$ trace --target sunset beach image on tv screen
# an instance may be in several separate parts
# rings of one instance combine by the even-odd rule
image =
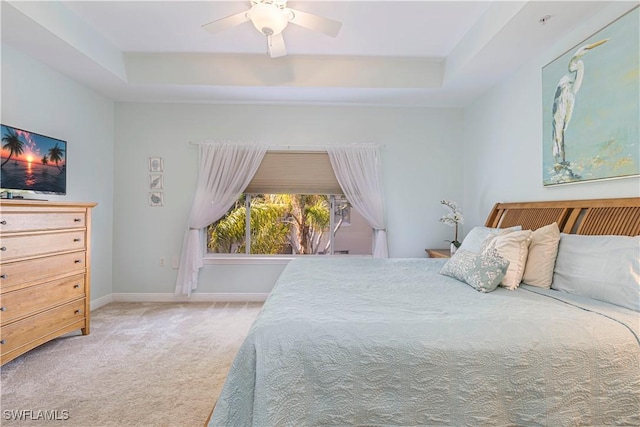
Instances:
[[[2,147],[0,158],[0,187],[4,191],[18,191],[27,190],[40,193],[59,194],[66,194],[66,174],[67,152],[66,141],[23,130],[5,125],[1,125]]]

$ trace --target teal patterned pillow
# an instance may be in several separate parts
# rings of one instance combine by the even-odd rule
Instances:
[[[440,271],[440,274],[449,276],[464,282],[480,292],[490,292],[496,289],[504,277],[509,265],[509,261],[500,256],[495,249],[490,250],[484,254],[480,254],[463,249],[459,249],[447,262]]]

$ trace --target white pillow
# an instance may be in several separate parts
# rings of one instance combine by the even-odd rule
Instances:
[[[560,240],[560,231],[556,222],[538,229],[532,232],[525,269],[522,281],[528,285],[546,288],[550,288],[553,278],[553,272],[558,251],[558,247]]]
[[[493,234],[497,234],[501,232],[510,230],[515,231],[522,230],[522,226],[516,226],[503,229],[478,226],[475,227],[465,236],[459,249],[464,249],[469,251],[478,253],[481,249],[482,244],[486,239],[488,237]]]
[[[531,236],[531,230],[515,231],[505,230],[507,231],[496,235],[491,235],[483,242],[481,250],[482,254],[488,254],[493,248],[497,251],[499,255],[509,261],[509,266],[505,275],[500,285],[511,290],[516,289],[519,285],[523,276],[526,263]]]
[[[640,312],[640,236],[633,237],[623,236],[591,236],[567,234],[562,233],[553,278],[552,289],[586,297],[606,302]]]

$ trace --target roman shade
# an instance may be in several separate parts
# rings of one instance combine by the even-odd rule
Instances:
[[[327,152],[279,151],[269,151],[265,155],[257,171],[244,192],[256,194],[344,194],[336,178]]]

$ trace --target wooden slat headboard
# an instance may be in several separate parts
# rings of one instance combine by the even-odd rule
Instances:
[[[485,226],[503,228],[520,225],[525,229],[534,230],[549,224],[556,222],[563,233],[587,235],[622,235],[633,236],[640,235],[640,197],[635,198],[623,198],[579,200],[532,202],[496,203],[486,221]]]

